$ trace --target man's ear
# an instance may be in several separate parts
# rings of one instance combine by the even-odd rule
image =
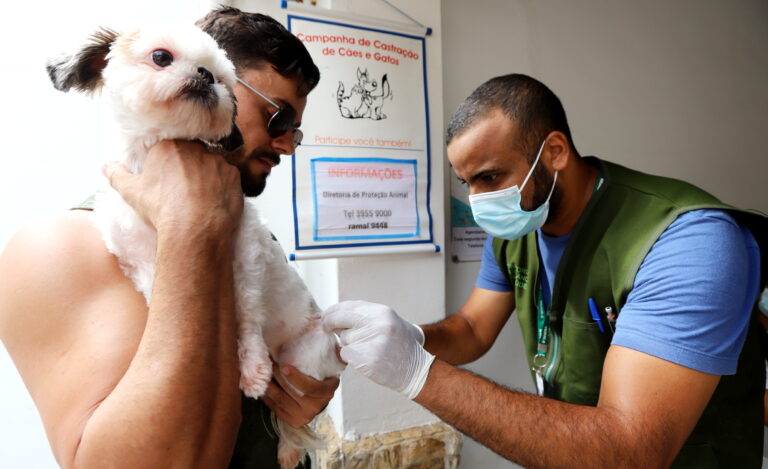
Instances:
[[[110,29],[102,28],[92,35],[87,43],[73,54],[60,57],[49,61],[46,66],[50,78],[55,88],[61,91],[69,91],[72,87],[81,92],[92,93],[103,85],[102,73],[107,63],[107,56],[113,43],[120,34]]]
[[[570,160],[571,147],[567,137],[561,131],[553,131],[547,136],[546,153],[545,159],[548,159],[550,167],[554,170],[559,171],[564,170]]]

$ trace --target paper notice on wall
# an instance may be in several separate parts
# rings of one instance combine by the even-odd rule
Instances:
[[[468,261],[476,261],[481,260],[484,245],[487,235],[476,223],[473,218],[470,206],[458,198],[466,195],[459,193],[462,191],[457,188],[456,193],[451,199],[452,248],[451,249],[452,258],[455,262]]]
[[[317,87],[309,96],[302,120],[304,139],[293,158],[295,245],[296,251],[426,243],[432,243],[430,204],[430,155],[424,38],[363,25],[288,14],[288,27],[305,46],[320,70],[322,78]]]
[[[481,259],[483,247],[488,235],[480,228],[472,228],[452,227],[453,249],[452,253],[455,261],[476,261]]]
[[[351,240],[418,237],[420,228],[416,192],[416,161],[363,158],[317,158],[312,160],[312,173],[315,198],[315,218],[313,239],[317,241],[332,240]]]

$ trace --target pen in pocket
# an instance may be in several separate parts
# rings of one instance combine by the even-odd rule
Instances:
[[[596,321],[601,333],[605,332],[601,317],[595,302],[593,298],[588,298],[588,305],[591,315],[592,319]]]

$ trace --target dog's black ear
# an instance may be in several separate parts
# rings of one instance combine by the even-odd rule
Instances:
[[[232,152],[240,148],[244,143],[243,137],[239,129],[236,124],[238,105],[237,100],[233,92],[232,97],[234,108],[232,126],[230,134],[218,142],[222,149],[226,152]]]
[[[205,145],[207,150],[211,152],[224,155],[238,150],[244,143],[244,141],[238,127],[233,123],[230,134],[227,136],[217,141],[213,141],[199,140]]]
[[[80,49],[72,55],[65,56],[49,61],[46,67],[50,78],[55,88],[61,91],[68,91],[72,88],[85,92],[93,92],[102,86],[102,73],[107,63],[107,55],[112,44],[120,34],[110,29],[102,28],[91,36],[88,42]]]
[[[230,135],[224,138],[219,142],[222,148],[226,152],[232,152],[236,150],[242,146],[244,142],[242,135],[235,123],[233,123]]]

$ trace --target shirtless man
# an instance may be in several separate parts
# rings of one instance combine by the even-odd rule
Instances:
[[[242,80],[282,106],[296,111],[291,129],[268,128],[268,121],[279,110],[238,82],[234,90],[238,105],[237,124],[243,135],[244,145],[230,160],[208,153],[197,143],[165,140],[151,149],[142,175],[129,174],[123,167],[108,165],[103,169],[111,184],[158,231],[157,270],[149,307],[122,272],[115,257],[107,251],[86,210],[71,211],[37,221],[23,228],[8,242],[0,260],[0,338],[11,355],[41,415],[55,458],[62,467],[175,468],[267,467],[276,463],[273,442],[266,442],[259,402],[241,398],[233,307],[232,238],[242,210],[243,195],[258,196],[280,154],[293,154],[307,95],[317,83],[320,74],[303,45],[272,18],[225,8],[210,13],[198,23],[226,50]],[[281,418],[294,427],[308,422],[327,404],[339,383],[335,378],[318,382],[291,367],[275,368],[275,378],[262,400]],[[292,392],[287,382],[304,394]]]

